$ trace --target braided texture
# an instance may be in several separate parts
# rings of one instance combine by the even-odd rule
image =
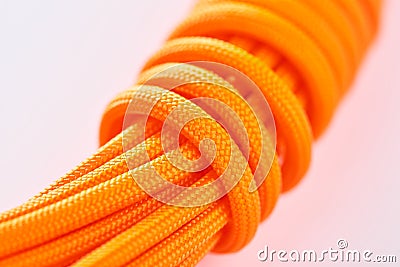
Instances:
[[[378,28],[380,0],[300,0],[200,0],[187,18],[175,30],[164,45],[146,63],[134,86],[116,96],[105,110],[100,129],[100,148],[95,154],[22,205],[0,215],[0,266],[194,266],[210,250],[223,253],[239,251],[252,239],[260,222],[267,218],[272,211],[280,194],[294,187],[306,173],[310,162],[312,142],[326,129],[337,105],[351,84],[357,69]],[[163,197],[174,193],[173,189],[160,187],[148,180],[150,169],[156,170],[168,182],[189,188],[197,188],[212,183],[230,167],[229,177],[241,176],[226,196],[212,202],[192,207],[180,207],[166,204],[148,195],[136,181],[140,178]],[[210,165],[194,173],[175,166],[170,160],[177,155],[163,148],[162,126],[168,115],[180,106],[185,112],[202,116],[185,124],[180,133],[179,150],[188,161],[195,161],[202,156],[202,140],[210,139],[214,141],[215,155]],[[227,65],[243,73],[258,87],[270,106],[276,127],[276,147],[274,134],[268,128],[264,114],[254,114],[250,107],[255,100],[253,95],[244,95],[228,80],[210,70],[189,64],[176,65],[194,61],[208,61]],[[211,98],[227,105],[241,119],[249,141],[249,152],[247,158],[243,155],[241,147],[233,142],[229,133],[201,107],[189,100],[201,97]],[[124,126],[124,117],[133,98],[137,109],[158,98],[147,121],[138,121]],[[173,195],[183,203],[197,203],[215,196],[218,192],[210,190],[199,194],[182,193]],[[255,192],[250,190],[258,168],[270,169]],[[165,81],[182,84],[171,89],[164,87]],[[259,159],[266,154],[271,158],[269,163]],[[263,121],[260,126],[257,117]]]

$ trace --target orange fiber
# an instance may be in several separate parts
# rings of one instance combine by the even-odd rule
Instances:
[[[381,4],[379,0],[278,0],[199,0],[188,17],[173,31],[166,43],[146,63],[134,86],[116,96],[105,110],[100,128],[100,148],[95,154],[22,205],[0,214],[0,266],[194,266],[210,250],[223,253],[238,251],[252,239],[259,223],[271,213],[280,194],[294,187],[306,173],[310,162],[312,141],[319,137],[327,127],[337,105],[351,84],[355,73],[378,29]],[[242,177],[226,196],[203,205],[183,207],[169,205],[147,194],[134,178],[147,177],[151,168],[163,175],[164,179],[174,184],[191,188],[197,188],[212,183],[225,172],[233,157],[232,174]],[[215,146],[215,157],[209,166],[198,171],[183,170],[170,162],[173,152],[164,150],[162,132],[163,123],[171,112],[181,105],[185,110],[207,116],[186,122],[179,134],[179,149],[187,160],[195,161],[201,157],[201,140],[212,139]],[[250,107],[254,96],[244,96],[227,80],[210,70],[185,63],[195,61],[208,61],[227,65],[243,73],[258,87],[270,106],[276,127],[276,146],[262,147],[271,143],[264,124],[259,126],[257,118],[266,114],[254,114]],[[189,99],[200,97],[212,98],[228,106],[242,121],[249,140],[249,153],[247,159],[236,145],[231,145],[230,133],[215,120],[210,119],[205,111]],[[124,118],[131,101],[135,99],[139,108],[160,96],[146,122],[136,121],[125,127]],[[253,193],[248,188],[254,182],[257,166],[270,167],[259,158],[264,152],[271,156],[271,165],[265,181]],[[186,203],[210,199],[217,192],[212,191],[202,194],[189,194],[173,195]],[[158,187],[145,179],[146,183],[165,196],[175,193],[171,188]],[[165,80],[183,83],[170,90],[162,84]],[[240,174],[238,166],[245,166]],[[144,129],[144,137],[138,133]]]

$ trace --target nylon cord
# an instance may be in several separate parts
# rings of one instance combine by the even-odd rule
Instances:
[[[238,251],[248,244],[255,234],[259,223],[272,212],[280,194],[294,187],[306,173],[310,163],[312,142],[324,132],[340,100],[346,93],[362,60],[378,29],[381,0],[328,0],[324,1],[304,0],[200,0],[188,16],[173,32],[166,43],[145,64],[134,85],[116,96],[105,109],[100,128],[100,148],[96,153],[22,205],[0,214],[0,266],[194,266],[210,251],[225,253]],[[208,116],[204,110],[188,99],[197,97],[208,97],[219,101],[230,107],[242,121],[249,139],[249,154],[247,159],[237,144],[231,144],[231,137],[218,122],[204,118],[190,121],[183,127],[179,141],[180,150],[185,158],[192,161],[201,157],[200,142],[206,139],[214,140],[216,156],[208,168],[195,172],[184,171],[170,162],[175,154],[164,151],[161,128],[168,115],[178,106],[183,106],[189,112]],[[175,184],[192,188],[208,184],[218,178],[232,162],[235,174],[239,174],[239,166],[245,166],[239,182],[226,196],[214,202],[198,207],[177,207],[165,204],[146,194],[133,178],[145,177],[153,168],[167,180]],[[277,140],[276,150],[267,134],[268,129],[259,123],[247,104],[255,103],[254,95],[243,95],[227,80],[210,70],[192,65],[176,65],[193,61],[209,61],[228,65],[246,75],[257,85],[268,102],[275,120]],[[136,122],[124,128],[124,116],[134,97],[141,109],[157,97],[162,97],[155,105],[147,122]],[[248,192],[257,168],[266,164],[259,159],[264,152],[272,156],[271,168],[265,180],[256,192]],[[211,198],[217,192],[212,191],[199,195],[184,194],[175,196],[186,203]],[[153,186],[163,197],[175,193],[172,189],[158,187],[149,180],[146,185]],[[164,81],[189,82],[170,90],[163,85]],[[138,133],[145,128],[145,141]],[[256,114],[264,119],[264,114]]]

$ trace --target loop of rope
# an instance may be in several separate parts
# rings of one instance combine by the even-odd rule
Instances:
[[[172,34],[167,42],[145,65],[135,86],[119,94],[106,108],[100,128],[100,149],[91,157],[24,204],[0,215],[0,266],[194,266],[210,249],[220,253],[241,250],[255,234],[258,224],[271,213],[281,191],[287,191],[297,184],[307,171],[310,162],[312,139],[319,137],[328,124],[338,102],[350,85],[359,64],[378,27],[380,0],[279,1],[269,0],[200,0],[190,15]],[[216,121],[202,118],[188,122],[182,129],[179,143],[182,156],[192,162],[202,157],[200,142],[206,139],[214,140],[215,158],[207,168],[194,172],[183,170],[171,163],[175,153],[163,150],[162,124],[175,107],[183,106],[187,111],[207,117],[206,109],[188,100],[204,96],[219,101],[230,108],[241,119],[249,139],[249,157],[236,142],[239,137],[233,137]],[[156,170],[167,182],[189,188],[205,186],[217,180],[228,166],[233,155],[235,166],[244,165],[240,179],[227,196],[211,203],[195,207],[176,207],[164,204],[145,193],[135,180],[148,176],[150,168]],[[240,71],[258,86],[271,108],[276,125],[277,142],[276,151],[269,137],[267,127],[257,121],[257,116],[264,120],[264,114],[253,114],[251,110],[252,95],[245,95],[227,80],[207,69],[186,64],[179,69],[172,66],[193,61],[207,61],[221,63]],[[123,128],[124,117],[132,99],[144,104],[155,98],[159,100],[152,110],[148,122],[138,121]],[[208,199],[217,193],[213,190],[195,195],[186,192],[174,196],[185,201]],[[250,185],[256,181],[257,171],[260,166],[271,170],[265,180],[254,193],[249,191]],[[175,192],[172,188],[158,187],[147,181],[162,196],[169,196]],[[166,82],[190,82],[171,89],[164,86]],[[261,159],[264,152],[272,157],[270,162]],[[137,134],[144,129],[144,138]]]

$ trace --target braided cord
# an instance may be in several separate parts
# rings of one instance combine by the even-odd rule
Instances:
[[[305,174],[310,164],[312,142],[321,135],[328,125],[338,103],[349,87],[366,51],[378,29],[380,0],[328,0],[324,1],[304,0],[200,0],[186,19],[177,27],[163,47],[147,61],[134,86],[116,96],[105,110],[100,129],[100,148],[95,154],[22,205],[0,214],[0,266],[194,266],[210,250],[221,253],[238,251],[252,239],[260,222],[267,218],[274,208],[280,193],[293,188]],[[226,196],[210,203],[194,207],[179,207],[166,204],[148,195],[134,178],[149,177],[149,170],[156,170],[165,180],[177,185],[194,188],[210,184],[223,174],[232,163],[232,176],[239,174],[241,178]],[[194,172],[182,169],[171,163],[174,153],[163,149],[162,125],[170,112],[182,105],[185,111],[206,116],[187,122],[180,133],[179,148],[185,158],[193,162],[201,157],[200,141],[207,139],[214,140],[216,154],[211,164],[204,169]],[[195,61],[208,61],[227,65],[246,75],[261,91],[271,108],[276,126],[277,143],[275,147],[266,125],[258,123],[257,118],[266,119],[264,114],[253,114],[251,107],[257,100],[254,95],[244,95],[226,79],[210,70],[189,64],[177,65]],[[240,146],[232,143],[232,138],[218,122],[209,118],[205,111],[189,99],[202,97],[214,99],[228,106],[241,119],[249,140],[249,153],[247,159],[243,154]],[[139,109],[154,99],[159,99],[146,122],[136,121],[124,128],[124,117],[133,98]],[[185,203],[213,198],[217,192],[212,190],[199,194],[175,194],[173,189],[160,187],[149,180],[144,182],[163,196],[173,195]],[[259,165],[270,169],[264,182],[253,192],[248,191]],[[271,165],[259,159],[263,153],[271,157]],[[165,87],[165,81],[181,84],[171,89]],[[137,134],[144,130],[144,137]],[[242,174],[239,166],[244,166]]]

